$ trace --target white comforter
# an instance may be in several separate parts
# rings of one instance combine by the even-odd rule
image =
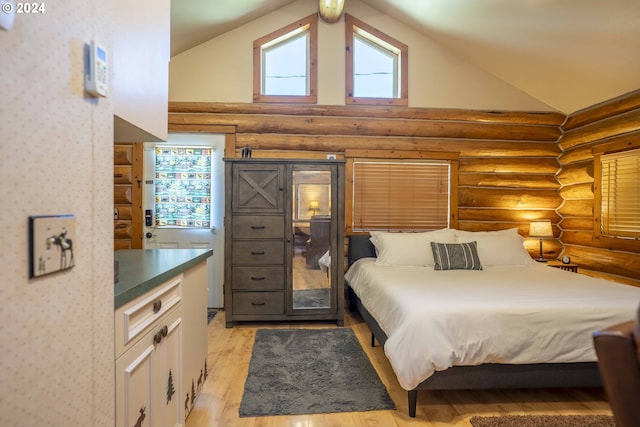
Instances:
[[[346,280],[388,336],[384,349],[402,388],[411,390],[435,372],[457,365],[476,365],[484,363],[506,363],[513,364],[596,361],[592,338],[593,331],[633,318],[640,301],[640,288],[615,283],[542,265],[486,267],[481,271],[458,270],[436,271],[429,267],[394,267],[377,265],[374,258],[365,258],[355,262],[345,274]]]

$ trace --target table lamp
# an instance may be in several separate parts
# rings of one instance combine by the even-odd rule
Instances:
[[[542,243],[543,238],[553,237],[553,233],[551,224],[550,220],[534,220],[530,222],[529,237],[538,237],[540,240],[540,249],[539,258],[535,261],[542,262],[547,262],[547,260],[543,258]]]

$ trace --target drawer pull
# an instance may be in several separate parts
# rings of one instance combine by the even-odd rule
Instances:
[[[251,251],[251,254],[254,255],[264,255],[265,253],[265,251]]]
[[[162,306],[162,299],[161,301],[160,299],[153,302],[153,311],[154,313],[158,313],[160,310]]]
[[[155,334],[154,333],[153,339],[154,343],[159,344],[162,340],[163,338],[167,336],[168,332],[168,327],[169,326],[165,325]]]
[[[264,224],[263,226],[251,226],[251,229],[255,230],[264,229],[265,229],[265,228]]]
[[[253,276],[252,275],[251,280],[257,281],[261,281],[265,280],[265,276]]]
[[[251,305],[254,306],[262,306],[266,305],[266,302],[262,301],[263,302],[251,302]]]

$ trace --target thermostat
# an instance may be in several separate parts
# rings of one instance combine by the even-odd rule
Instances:
[[[99,44],[92,40],[89,45],[88,62],[85,77],[85,88],[86,92],[95,97],[108,97],[108,59],[106,50]]]

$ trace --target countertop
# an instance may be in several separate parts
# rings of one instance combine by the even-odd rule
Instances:
[[[116,309],[188,269],[204,261],[213,254],[213,249],[126,249],[114,251],[114,257],[118,265],[118,281],[115,285],[115,305]]]

